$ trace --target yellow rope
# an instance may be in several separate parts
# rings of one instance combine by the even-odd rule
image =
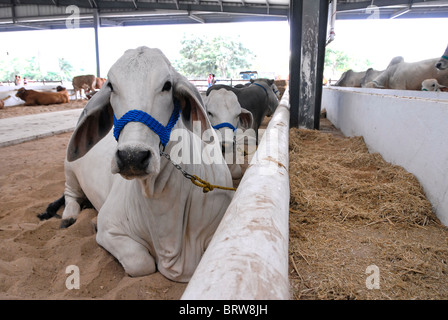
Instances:
[[[191,178],[192,183],[199,187],[203,188],[203,192],[206,193],[210,191],[213,191],[215,188],[218,189],[233,191],[236,191],[236,188],[225,187],[221,186],[213,185],[208,182],[203,180],[195,175],[192,175]]]

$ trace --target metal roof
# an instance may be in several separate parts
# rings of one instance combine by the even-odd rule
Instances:
[[[253,21],[287,21],[290,0],[139,0],[0,0],[0,31],[16,31],[42,29],[56,29],[67,28],[66,22],[76,14],[79,27],[92,27],[94,22],[94,12],[98,13],[101,27],[165,24],[210,23]],[[375,17],[385,19],[396,18],[448,17],[448,1],[389,0],[338,0],[336,19],[363,19]]]

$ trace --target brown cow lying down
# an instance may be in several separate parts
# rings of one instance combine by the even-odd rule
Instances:
[[[58,92],[41,92],[33,90],[27,90],[23,87],[18,90],[16,96],[25,101],[25,106],[38,105],[43,105],[56,104],[67,103],[69,102],[68,93]]]
[[[69,100],[69,94],[65,87],[59,86],[57,86],[56,89],[57,92],[60,93],[64,94],[67,98],[67,103]]]

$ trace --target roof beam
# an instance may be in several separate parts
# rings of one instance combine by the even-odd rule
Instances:
[[[409,2],[408,6],[402,9],[397,11],[391,15],[390,19],[394,19],[398,17],[411,11],[413,3],[413,0],[409,0]]]
[[[338,2],[337,7],[337,11],[361,10],[365,9],[369,6],[372,5],[372,1],[370,0],[369,1],[349,2]],[[383,7],[399,5],[409,5],[409,0],[374,0],[373,4],[378,7]],[[415,3],[420,3],[427,2],[429,1],[420,0],[416,0],[412,2]]]
[[[205,20],[198,16],[193,14],[189,11],[188,14],[189,17],[193,20],[203,24],[205,23]]]
[[[250,4],[244,1],[240,4],[236,2],[225,2],[221,0],[217,2],[205,1],[194,1],[182,2],[178,0],[174,0],[171,2],[138,2],[138,11],[157,10],[173,10],[211,12],[220,12],[242,14],[266,15],[268,1],[264,4]],[[123,11],[130,10],[136,10],[135,1],[124,0],[110,1],[88,0],[58,0],[59,6],[75,5],[81,8],[91,9],[96,8],[103,12],[109,10],[114,10],[118,9]],[[274,5],[269,2],[269,14],[274,15],[287,17],[289,12],[289,5]],[[21,0],[21,5],[54,5],[52,0]],[[6,2],[11,5],[11,0],[0,0],[0,4]]]

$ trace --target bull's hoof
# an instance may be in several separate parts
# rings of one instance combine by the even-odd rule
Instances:
[[[61,222],[60,226],[61,230],[63,228],[67,228],[72,225],[76,222],[76,219],[74,218],[69,218],[67,219],[63,219]]]
[[[53,217],[57,217],[60,218],[60,216],[52,212],[45,211],[45,212],[38,214],[37,216],[41,221],[43,220],[47,220]]]

